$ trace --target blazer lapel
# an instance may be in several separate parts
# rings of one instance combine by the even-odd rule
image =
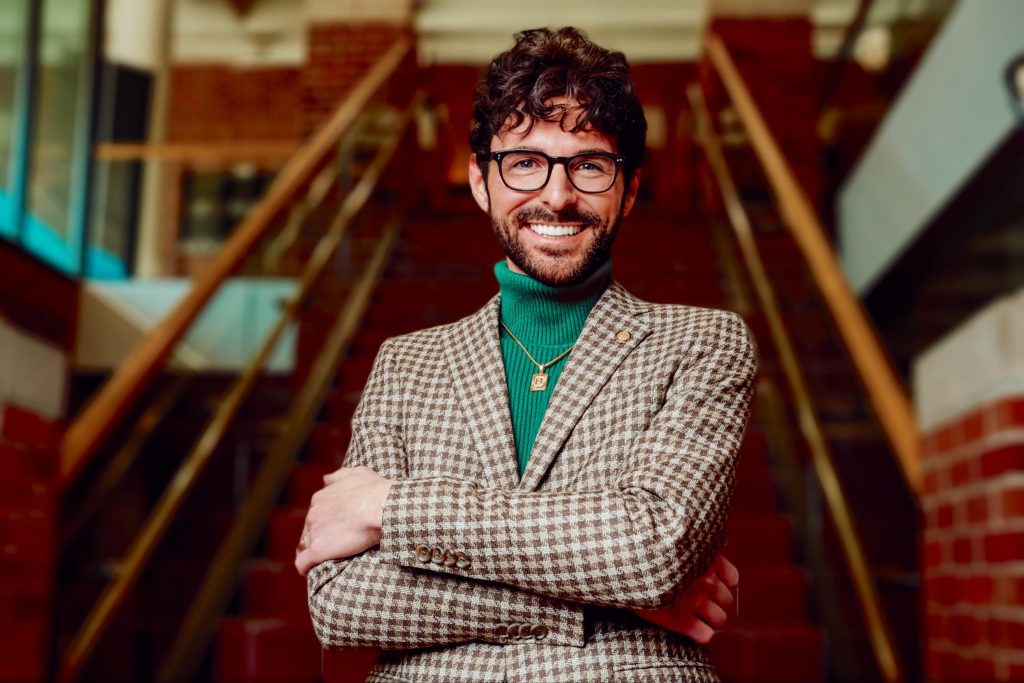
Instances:
[[[517,459],[509,407],[505,374],[498,332],[499,297],[495,296],[479,311],[452,328],[452,335],[445,349],[455,391],[467,420],[467,425],[482,460],[485,477],[493,487],[504,489],[514,488],[518,482]]]
[[[535,490],[540,484],[575,426],[600,390],[627,356],[650,332],[650,328],[639,316],[640,310],[636,300],[614,281],[601,297],[588,317],[580,336],[557,383],[544,417],[519,487],[523,490]]]

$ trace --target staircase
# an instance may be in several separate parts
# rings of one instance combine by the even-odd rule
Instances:
[[[391,336],[458,319],[476,310],[497,290],[490,267],[501,255],[485,218],[467,195],[457,194],[443,208],[409,220],[360,331],[350,349],[301,460],[292,471],[284,497],[268,523],[262,555],[249,561],[234,615],[222,621],[214,648],[214,679],[220,683],[286,681],[361,681],[376,656],[372,650],[337,650],[321,653],[306,610],[305,583],[291,565],[309,497],[322,486],[322,476],[340,464],[349,436],[349,422],[380,343]],[[741,613],[712,641],[712,655],[725,681],[749,683],[772,682],[811,683],[825,680],[824,640],[808,609],[807,575],[796,562],[792,524],[780,508],[770,446],[756,415],[745,443],[726,554],[741,568]],[[648,300],[725,307],[717,259],[707,225],[642,207],[623,225],[615,250],[614,274],[633,293]],[[316,329],[303,329],[299,337],[317,338]],[[653,264],[652,255],[668,256]]]

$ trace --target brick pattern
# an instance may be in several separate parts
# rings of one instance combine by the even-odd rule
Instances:
[[[50,619],[54,583],[53,570],[56,553],[54,533],[55,507],[54,483],[56,475],[60,426],[56,423],[42,418],[33,412],[13,405],[0,403],[0,577],[0,681],[43,680],[49,651]]]
[[[816,97],[820,91],[823,65],[814,57],[811,44],[812,25],[806,18],[741,19],[717,18],[708,29],[721,37],[799,183],[813,205],[821,205],[823,187],[820,144],[816,129],[818,118]],[[703,64],[702,82],[714,103],[718,81],[707,78],[708,64]]]
[[[301,70],[296,68],[236,68],[220,65],[190,65],[177,65],[172,72],[168,122],[168,139],[177,142],[257,140],[300,140],[304,132],[300,98]]]
[[[408,32],[408,28],[391,23],[366,23],[315,24],[310,27],[308,39],[309,55],[301,77],[301,110],[306,131],[312,131],[333,110],[353,85],[364,76],[369,67],[401,36]]]
[[[925,667],[929,681],[1007,681],[1024,679],[1024,395],[995,401],[943,424],[926,434],[922,439],[923,509],[925,517],[923,587],[927,649]]]
[[[316,128],[377,59],[408,29],[395,23],[315,24],[309,27],[307,62],[302,66],[245,68],[218,64],[184,64],[175,66],[172,74],[168,121],[168,140],[175,142],[262,140],[301,140]]]

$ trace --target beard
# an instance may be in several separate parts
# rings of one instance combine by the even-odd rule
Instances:
[[[513,212],[505,221],[490,214],[493,229],[504,252],[513,263],[528,276],[546,285],[553,286],[566,286],[582,282],[610,259],[610,251],[622,220],[622,208],[612,222],[603,222],[598,214],[573,208],[557,213],[538,207],[529,207]],[[590,231],[592,237],[581,252],[561,253],[557,243],[552,243],[549,249],[529,250],[520,237],[523,230],[529,230],[528,223],[579,223],[582,231]],[[542,251],[543,256],[535,251]]]

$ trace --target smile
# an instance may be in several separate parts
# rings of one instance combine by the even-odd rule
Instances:
[[[551,237],[564,237],[578,234],[584,227],[578,224],[572,225],[557,225],[538,223],[531,223],[527,226],[534,232],[541,235]]]

